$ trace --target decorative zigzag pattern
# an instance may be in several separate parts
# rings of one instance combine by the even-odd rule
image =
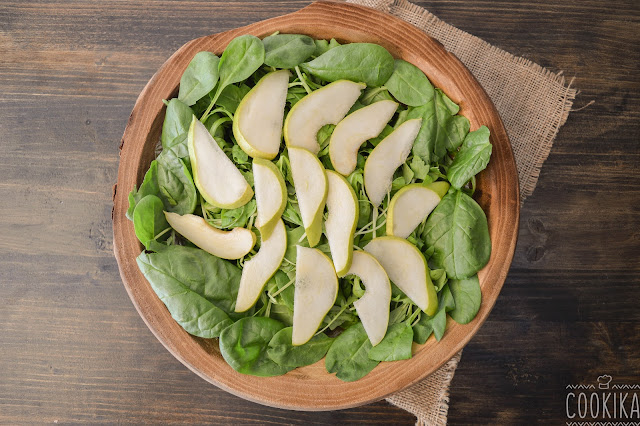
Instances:
[[[630,385],[627,384],[619,385],[616,384],[612,386],[612,389],[629,389],[631,390],[640,389],[640,384]]]
[[[640,426],[640,422],[566,422],[566,426]]]
[[[595,389],[595,386],[591,384],[592,385],[588,385],[580,384],[578,385],[568,385],[567,384],[566,389]]]

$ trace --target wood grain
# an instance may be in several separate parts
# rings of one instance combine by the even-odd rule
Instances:
[[[80,423],[349,424],[414,424],[415,417],[384,402],[333,412],[291,412],[251,403],[220,390],[194,375],[166,351],[144,324],[125,293],[112,252],[111,189],[117,174],[117,148],[137,95],[161,64],[186,41],[301,9],[309,1],[143,1],[63,2],[31,0],[0,3],[0,242],[0,423],[31,424],[38,422]],[[491,315],[466,348],[451,388],[450,424],[564,424],[565,387],[607,372],[623,383],[639,382],[640,264],[636,261],[640,247],[640,145],[640,81],[636,71],[640,64],[640,13],[634,0],[565,2],[536,0],[524,3],[511,1],[443,1],[417,2],[445,20],[500,47],[566,74],[580,90],[575,109],[595,100],[592,106],[570,114],[543,168],[537,188],[522,208],[518,245],[509,275]]]
[[[151,330],[171,353],[201,377],[236,395],[271,406],[300,410],[331,410],[348,408],[375,401],[415,383],[433,372],[461,349],[485,320],[499,294],[514,252],[518,225],[519,203],[515,163],[507,135],[495,108],[482,88],[465,67],[438,43],[407,23],[371,9],[341,3],[317,2],[295,13],[195,40],[180,48],[159,70],[145,87],[135,105],[123,137],[113,215],[114,225],[114,247],[124,284],[134,304]],[[135,260],[142,248],[125,213],[128,207],[128,193],[141,182],[154,155],[156,143],[160,135],[165,108],[161,100],[174,96],[182,73],[197,52],[207,49],[219,55],[231,40],[242,33],[264,37],[276,31],[287,33],[304,33],[319,39],[335,38],[342,42],[373,42],[384,46],[393,54],[414,64],[423,70],[436,87],[442,88],[453,100],[461,105],[460,113],[469,118],[472,130],[484,125],[490,128],[493,148],[491,165],[478,178],[479,202],[487,214],[493,249],[489,263],[479,274],[484,299],[475,320],[465,326],[452,323],[441,343],[431,339],[406,362],[382,363],[364,378],[348,384],[325,372],[324,361],[276,377],[262,378],[238,374],[222,358],[216,341],[195,338],[184,331],[173,319],[140,271]]]

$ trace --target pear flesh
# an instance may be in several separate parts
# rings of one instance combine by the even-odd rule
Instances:
[[[389,319],[389,309],[392,293],[389,279],[384,269],[380,264],[371,254],[356,250],[353,254],[351,266],[347,274],[349,275],[353,274],[359,277],[365,285],[365,293],[361,298],[354,302],[356,310],[372,345],[375,346],[384,338],[387,330]]]
[[[216,207],[231,209],[239,207],[247,203],[253,196],[253,191],[239,170],[220,148],[204,125],[194,117],[191,124],[188,135],[188,150],[193,171],[194,183],[205,200]]]
[[[283,260],[287,246],[287,241],[286,230],[282,219],[279,219],[276,224],[270,236],[262,241],[259,251],[254,257],[244,263],[235,308],[235,312],[245,312],[255,304],[263,290],[265,285],[279,268]]]
[[[230,260],[240,259],[250,252],[256,241],[256,235],[250,230],[243,228],[235,228],[230,231],[223,231],[209,225],[202,217],[190,214],[182,215],[165,211],[164,213],[168,223],[176,231],[200,248],[217,257]]]
[[[440,201],[442,196],[430,186],[435,184],[426,185],[417,183],[408,185],[400,189],[392,198],[389,205],[389,212],[387,217],[386,230],[387,235],[393,235],[402,238],[407,238],[422,221],[433,211]],[[449,183],[444,182],[435,182],[438,184],[445,184],[448,190]]]
[[[251,157],[258,158],[273,159],[278,154],[281,142],[286,99],[290,74],[288,70],[280,70],[265,75],[245,96],[240,103],[234,115],[233,126],[233,134],[239,146]]]
[[[284,137],[287,147],[299,147],[304,148],[316,155],[320,149],[317,139],[317,134],[321,127],[327,124],[337,124],[342,120],[359,97],[361,92],[367,85],[346,80],[338,80],[310,93],[296,103],[287,116],[284,125]]]
[[[402,124],[376,146],[366,160],[364,168],[364,184],[367,195],[369,199],[375,207],[380,205],[388,191],[390,190],[394,173],[397,168],[405,162],[413,146],[414,141],[420,129],[421,123],[421,119],[414,119],[406,121]]]
[[[305,228],[307,239],[310,247],[314,247],[319,242],[322,232],[322,225],[323,213],[328,191],[327,179],[324,167],[315,155],[306,149],[291,147],[288,150],[293,179],[303,224]]]
[[[437,310],[438,304],[436,291],[431,280],[426,260],[420,251],[412,244],[405,239],[393,236],[385,236],[372,239],[363,249],[374,256],[384,269],[392,282],[401,290],[423,311],[428,315],[434,315]]]
[[[254,158],[252,167],[254,180],[257,211],[257,216],[255,224],[260,231],[262,240],[268,238],[285,209],[287,201],[287,190],[283,175],[280,171],[271,161],[260,158]]]
[[[353,251],[353,241],[359,214],[358,201],[354,190],[344,177],[334,171],[327,170],[328,191],[326,203],[328,214],[325,224],[325,233],[327,237],[333,261],[338,277],[344,276],[349,268],[351,263],[351,258]]]
[[[318,329],[324,318],[335,302],[338,290],[338,282],[332,262],[324,253],[317,249],[297,246],[296,274],[295,283],[292,340],[294,346],[302,345],[311,339]]]
[[[383,100],[372,104],[357,110],[346,117],[338,123],[332,134],[329,145],[329,153],[332,165],[336,171],[346,176],[353,172],[356,168],[358,148],[369,139],[376,137],[380,134],[397,109],[398,104],[391,100]]]

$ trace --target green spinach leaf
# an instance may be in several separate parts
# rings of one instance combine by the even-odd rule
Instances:
[[[284,367],[291,368],[295,368],[313,364],[323,358],[332,344],[334,339],[331,338],[322,333],[315,336],[309,341],[302,346],[292,346],[292,327],[282,328],[271,340],[267,352],[269,357],[278,364]]]
[[[196,189],[190,173],[186,165],[181,159],[177,157],[174,151],[168,150],[162,152],[157,159],[157,178],[160,196],[165,206],[165,210],[183,215],[192,213],[195,209],[197,201]]]
[[[132,221],[135,208],[138,202],[147,195],[160,195],[160,189],[158,185],[157,162],[158,161],[154,160],[151,163],[149,168],[139,189],[134,188],[129,194],[128,200],[129,202],[129,207],[126,214],[127,218]]]
[[[426,104],[433,96],[434,89],[427,77],[421,70],[414,65],[401,59],[396,59],[393,73],[385,85],[389,92],[399,101],[407,105],[416,107]]]
[[[234,265],[198,249],[194,248],[172,245],[156,253],[141,253],[136,260],[140,269],[158,296],[166,306],[174,319],[189,333],[199,337],[210,338],[218,337],[221,331],[233,323],[227,313],[232,312],[239,283],[240,273]]]
[[[266,37],[262,40],[265,48],[265,55],[264,64],[277,68],[290,69],[302,63],[314,54],[316,46],[312,38],[304,35],[294,34],[277,34]]]
[[[161,199],[154,195],[147,195],[138,202],[135,208],[133,216],[134,228],[135,234],[143,245],[148,249],[148,242],[154,240],[155,236],[170,227],[164,215],[164,206]]]
[[[282,375],[292,369],[281,366],[268,357],[267,352],[269,341],[285,326],[277,320],[264,317],[248,317],[240,320],[223,330],[220,336],[219,344],[221,353],[226,362],[235,370],[244,374],[266,377]]]
[[[393,72],[394,60],[390,53],[381,46],[369,43],[352,43],[334,47],[310,62],[301,64],[301,68],[307,72],[323,80],[332,82],[338,80],[345,79],[357,82],[361,82],[374,87],[381,86],[387,81]]]
[[[405,323],[398,323],[390,326],[385,336],[381,342],[370,350],[368,355],[370,359],[378,361],[395,361],[399,360],[410,359],[412,356],[413,330],[411,326]]]
[[[453,190],[446,194],[428,218],[424,228],[423,237],[428,246],[434,246],[434,251],[431,260],[444,268],[449,278],[460,279],[472,276],[482,268],[488,262],[491,251],[491,243],[486,216],[480,206],[470,197],[460,190]]]
[[[315,49],[313,55],[313,56],[317,57],[325,53],[329,50],[337,46],[340,46],[340,43],[336,41],[333,37],[330,41],[324,40],[314,40],[315,45]]]
[[[461,280],[450,280],[448,284],[455,303],[455,308],[448,313],[458,324],[467,324],[476,316],[481,304],[482,295],[477,275],[474,275],[473,277]]]
[[[447,175],[449,181],[453,187],[459,189],[463,186],[475,175],[486,168],[490,158],[492,150],[492,146],[489,140],[490,132],[486,126],[481,126],[478,130],[468,133],[459,152],[457,154],[448,170]]]
[[[195,104],[201,98],[210,92],[215,86],[218,80],[218,67],[220,60],[217,56],[210,52],[202,51],[195,55],[187,67],[181,78],[180,83],[178,99],[188,106]]]
[[[379,362],[370,359],[368,354],[372,347],[361,321],[346,330],[339,336],[335,340],[328,351],[325,360],[325,364],[326,370],[330,373],[335,373],[339,379],[349,382],[357,380],[365,376],[378,365]]]
[[[230,85],[225,88],[221,93],[216,103],[234,115],[241,101],[251,89],[250,87],[245,84],[238,85]]]

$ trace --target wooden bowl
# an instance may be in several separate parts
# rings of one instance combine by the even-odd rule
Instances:
[[[420,381],[444,364],[468,342],[486,319],[497,298],[506,277],[515,250],[519,215],[519,197],[517,172],[509,140],[498,113],[485,91],[458,59],[441,45],[407,22],[368,8],[341,3],[317,2],[297,12],[240,28],[190,41],[173,54],[148,83],[140,95],[130,116],[122,141],[117,185],[114,189],[113,227],[114,231],[114,249],[125,288],[139,313],[153,333],[174,356],[202,378],[231,393],[249,400],[270,406],[298,410],[332,410],[354,407],[378,400]],[[461,108],[460,112],[470,120],[472,131],[485,124],[490,130],[493,153],[489,166],[478,178],[476,199],[487,214],[493,249],[489,263],[479,273],[483,303],[471,324],[463,325],[450,321],[444,338],[438,343],[432,336],[423,346],[415,347],[413,359],[403,361],[382,363],[363,379],[349,383],[343,382],[325,371],[323,360],[313,365],[297,369],[281,377],[263,378],[236,373],[222,358],[216,339],[207,340],[189,335],[172,318],[138,268],[135,260],[143,248],[134,235],[133,224],[124,216],[128,206],[128,194],[134,186],[140,184],[154,155],[154,149],[160,136],[165,110],[162,100],[176,97],[180,77],[193,56],[204,49],[219,55],[234,37],[244,34],[252,34],[262,38],[275,32],[306,34],[319,39],[335,38],[341,42],[372,42],[385,46],[396,58],[402,58],[416,65]]]

